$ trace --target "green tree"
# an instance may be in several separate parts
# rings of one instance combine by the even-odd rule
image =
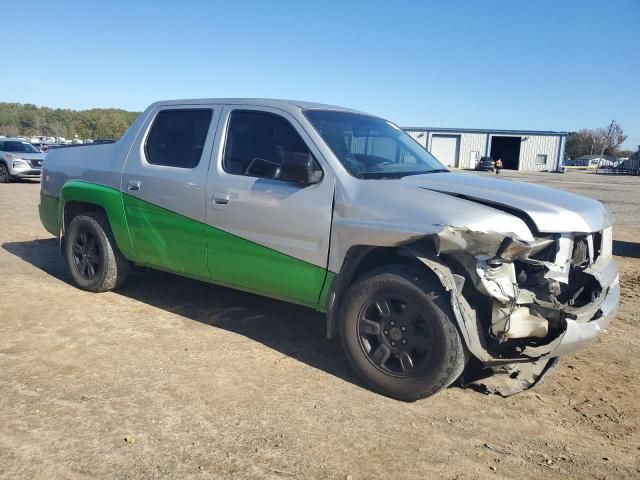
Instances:
[[[11,136],[60,136],[72,138],[76,135],[81,138],[118,138],[128,129],[140,112],[131,112],[119,109],[94,109],[82,111],[63,109],[53,109],[46,107],[40,107],[30,104],[8,103],[0,103],[0,135]]]

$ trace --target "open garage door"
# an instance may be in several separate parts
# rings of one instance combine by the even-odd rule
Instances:
[[[436,157],[442,163],[447,166],[454,167],[459,167],[459,156],[460,136],[454,135],[432,135],[431,149],[430,153]]]
[[[520,137],[492,136],[491,141],[491,157],[495,160],[501,159],[503,164],[503,168],[518,170],[519,168],[520,151],[522,138]]]

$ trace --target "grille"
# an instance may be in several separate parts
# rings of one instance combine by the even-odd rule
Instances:
[[[603,245],[602,246],[603,238],[602,232],[596,232],[592,234],[577,236],[574,238],[574,242],[571,263],[572,266],[585,266],[596,261],[601,256]]]
[[[30,165],[33,167],[42,167],[43,163],[43,161],[41,160],[29,160]]]

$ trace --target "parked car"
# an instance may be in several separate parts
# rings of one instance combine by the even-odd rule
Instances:
[[[591,342],[614,318],[619,298],[618,270],[612,259],[612,216],[600,202],[540,186],[451,172],[395,125],[381,118],[338,107],[293,101],[206,99],[151,104],[118,142],[53,150],[46,161],[41,189],[40,218],[47,230],[57,236],[74,284],[83,289],[99,293],[120,287],[133,263],[300,304],[325,312],[327,337],[339,336],[349,362],[365,382],[382,394],[409,401],[435,394],[464,374],[463,381],[506,396],[534,385],[557,364],[557,358]]]
[[[495,171],[495,162],[493,158],[489,156],[485,156],[480,159],[476,165],[475,169],[479,171]]]
[[[14,138],[2,138],[0,141],[0,183],[8,183],[17,178],[38,178],[41,174],[43,162],[46,155],[25,140]]]

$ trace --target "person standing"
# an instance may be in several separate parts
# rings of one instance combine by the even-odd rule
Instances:
[[[496,174],[499,174],[501,169],[503,168],[503,165],[501,160],[500,158],[496,161],[495,166]]]

